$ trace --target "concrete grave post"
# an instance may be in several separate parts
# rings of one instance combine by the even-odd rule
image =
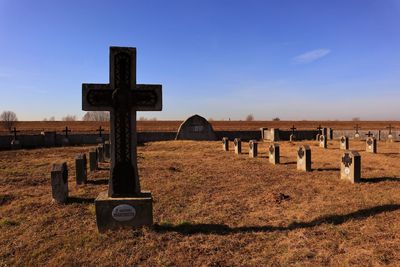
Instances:
[[[57,202],[58,203],[66,203],[68,198],[68,170],[66,162],[61,163],[63,164],[53,164],[52,166],[51,175],[52,197],[53,201]]]
[[[98,144],[97,149],[97,159],[99,163],[103,163],[104,161],[104,149],[103,144]]]
[[[97,150],[95,149],[91,149],[89,152],[89,168],[91,172],[98,170],[97,152]]]
[[[290,139],[291,143],[293,141],[296,141],[297,138],[296,137],[295,131],[297,128],[296,129],[294,125],[293,124],[292,128],[289,128],[293,131],[292,132],[289,139]]]
[[[275,141],[279,141],[280,139],[280,132],[279,128],[271,128],[270,131],[270,137],[271,135],[270,141],[274,142]]]
[[[241,139],[239,138],[235,138],[234,140],[235,154],[241,154],[241,149],[242,151],[241,146]]]
[[[105,160],[110,160],[110,154],[111,150],[110,152],[111,146],[110,148],[110,143],[109,141],[105,141],[104,144],[104,156]]]
[[[366,141],[366,152],[373,153],[377,153],[377,142],[376,138],[371,136],[372,137],[368,137]]]
[[[319,146],[326,149],[327,147],[327,139],[325,135],[320,135],[319,144]]]
[[[76,183],[77,185],[86,184],[87,180],[87,176],[86,159],[86,155],[84,154],[79,154],[75,157],[75,161],[76,179]]]
[[[309,146],[307,145],[300,145],[297,152],[297,170],[299,170],[309,172],[312,170],[311,167],[311,150]]]
[[[279,144],[275,143],[271,144],[270,144],[268,149],[269,155],[269,162],[275,165],[280,163],[280,151]]]
[[[250,140],[249,143],[249,156],[250,158],[254,158],[257,157],[258,153],[258,144],[256,140]]]
[[[340,173],[341,179],[348,180],[352,182],[352,183],[356,183],[360,182],[361,178],[361,157],[358,152],[354,151],[347,151],[345,152],[344,152],[341,158],[341,169]]]
[[[228,137],[223,137],[222,140],[222,147],[224,151],[229,151],[229,141]]]
[[[340,141],[340,149],[343,150],[348,150],[349,148],[349,138],[346,136],[341,136]]]
[[[321,134],[317,134],[316,137],[316,141],[318,141],[319,142]]]
[[[110,79],[108,84],[82,84],[82,105],[84,111],[110,111],[111,162],[108,192],[101,193],[95,201],[96,220],[99,231],[124,227],[132,228],[147,225],[152,225],[153,221],[152,204],[153,200],[150,192],[141,192],[137,161],[137,146],[136,111],[156,111],[162,109],[162,85],[136,84],[136,48],[122,47],[110,47]]]

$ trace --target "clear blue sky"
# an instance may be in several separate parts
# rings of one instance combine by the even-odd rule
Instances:
[[[243,119],[251,112],[256,118],[269,120],[274,117],[285,119],[350,119],[357,116],[363,119],[400,119],[400,0],[278,0],[272,1],[234,0],[130,1],[71,0],[67,1],[41,0],[0,0],[0,110],[14,110],[21,120],[40,120],[53,115],[58,119],[67,114],[81,115],[81,82],[108,82],[108,60],[109,46],[137,46],[137,83],[159,83],[163,84],[164,107],[162,112],[143,112],[138,115],[163,119],[182,119],[195,113],[216,119]]]

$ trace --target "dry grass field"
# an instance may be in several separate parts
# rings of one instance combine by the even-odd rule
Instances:
[[[351,149],[361,151],[363,183],[353,184],[339,179],[340,150],[338,141],[330,141],[328,149],[319,148],[315,142],[303,142],[312,145],[313,171],[309,173],[296,171],[296,150],[299,143],[281,142],[281,165],[275,166],[267,163],[267,143],[260,144],[258,158],[250,159],[247,154],[247,143],[243,144],[243,154],[238,156],[233,151],[223,152],[221,142],[172,141],[148,143],[138,148],[140,175],[143,190],[152,190],[154,198],[154,227],[98,234],[96,227],[93,201],[101,191],[107,190],[107,164],[102,164],[102,170],[89,175],[90,182],[83,186],[76,186],[73,159],[77,153],[87,152],[90,147],[78,147],[9,151],[0,151],[0,266],[18,265],[31,266],[73,266],[77,265],[94,266],[242,266],[372,266],[387,265],[398,266],[400,262],[400,143],[378,143],[378,155],[364,153],[364,141],[350,141]],[[51,163],[66,160],[69,167],[70,201],[65,206],[51,203],[50,178]]]
[[[330,127],[336,129],[352,129],[356,124],[360,125],[361,129],[371,130],[376,129],[385,129],[390,124],[398,129],[400,128],[400,121],[360,121],[356,122],[352,121],[271,121],[210,121],[215,131],[216,130],[225,130],[229,131],[242,130],[258,130],[262,127],[272,128],[289,129],[294,125],[299,129],[314,129],[320,125],[324,127]],[[72,133],[85,133],[94,132],[98,129],[100,125],[107,130],[109,129],[109,122],[94,122],[72,121],[67,122],[61,121],[48,122],[40,121],[25,121],[16,123],[17,130],[21,130],[20,134],[28,134],[39,133],[42,131],[56,131],[61,132],[67,126],[72,129]],[[137,129],[139,132],[150,131],[177,131],[182,121],[137,121]],[[7,131],[0,127],[0,134],[11,134]]]

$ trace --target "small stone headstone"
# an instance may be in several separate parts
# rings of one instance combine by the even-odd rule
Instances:
[[[104,156],[105,160],[110,160],[111,148],[110,143],[109,141],[105,141],[104,144]]]
[[[227,137],[223,137],[222,140],[222,146],[224,151],[229,151],[229,139]]]
[[[321,134],[318,133],[316,136],[316,141],[318,141],[319,142]]]
[[[235,154],[241,154],[241,139],[239,138],[235,138],[234,140]]]
[[[279,144],[275,143],[271,144],[270,144],[268,149],[269,155],[269,162],[275,165],[280,163],[280,151]]]
[[[354,151],[347,151],[345,152],[344,152],[341,158],[341,179],[343,179],[351,181],[352,183],[356,183],[360,182],[361,176],[361,157],[358,152]]]
[[[354,135],[355,140],[356,139],[359,139],[360,137],[360,135],[357,131]]]
[[[312,170],[311,167],[311,150],[309,146],[307,145],[301,145],[298,150],[297,153],[297,170],[299,170],[309,172]]]
[[[377,142],[376,138],[371,136],[366,139],[366,152],[373,153],[377,153]]]
[[[389,142],[393,142],[394,141],[394,137],[393,134],[389,133],[387,137],[387,141]]]
[[[290,137],[290,142],[296,141],[296,135],[295,134],[291,134]]]
[[[52,195],[53,201],[57,202],[58,203],[66,203],[66,202],[68,198],[68,170],[66,162],[65,162],[61,164],[53,164],[51,172],[51,177]]]
[[[91,172],[94,171],[98,170],[97,152],[95,149],[91,149],[89,152],[89,168]]]
[[[86,184],[87,180],[87,176],[86,159],[86,155],[84,154],[80,154],[75,157],[75,161],[76,179],[76,183],[77,185]]]
[[[105,162],[104,161],[104,151],[103,144],[99,144],[97,148],[97,159],[99,163]]]
[[[319,140],[319,146],[323,148],[327,148],[327,139],[325,135],[320,135]]]
[[[349,148],[349,138],[346,136],[341,136],[340,141],[340,149],[343,150],[348,150]]]
[[[20,149],[21,147],[20,141],[16,139],[13,139],[11,142],[11,149]]]
[[[258,144],[256,140],[250,140],[249,143],[249,156],[250,158],[254,158],[257,157],[258,153]]]

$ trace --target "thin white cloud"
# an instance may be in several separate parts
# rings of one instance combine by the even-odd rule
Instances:
[[[293,62],[299,64],[310,63],[317,60],[322,58],[326,56],[331,53],[331,50],[322,48],[323,49],[318,49],[306,52],[297,56],[293,58]]]

